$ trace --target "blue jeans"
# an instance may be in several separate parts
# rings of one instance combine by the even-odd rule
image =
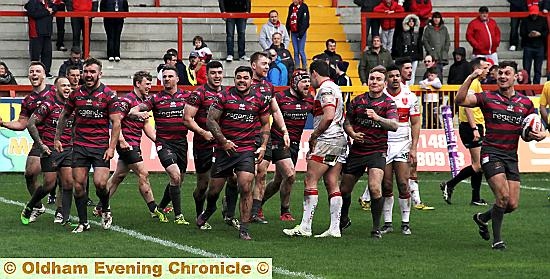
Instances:
[[[231,55],[234,56],[234,42],[235,26],[237,30],[238,44],[238,58],[245,56],[245,35],[246,25],[247,19],[243,18],[227,18],[226,21],[226,30],[227,38],[226,36],[227,55]]]
[[[294,54],[295,68],[303,68],[306,69],[308,68],[306,56],[305,51],[305,46],[307,34],[306,35],[305,33],[301,39],[298,38],[298,34],[294,33],[291,33],[292,42],[294,50]],[[301,59],[301,67],[300,66],[300,57]]]
[[[532,80],[534,84],[540,84],[541,76],[541,72],[543,61],[545,57],[544,51],[544,47],[533,48],[531,47],[523,47],[523,68],[528,72],[529,76],[529,83],[531,83],[531,66],[534,59],[534,75]]]

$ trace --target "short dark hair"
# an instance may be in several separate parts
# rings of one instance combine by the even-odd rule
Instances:
[[[481,6],[478,11],[480,13],[488,13],[489,11],[488,7],[486,6]]]
[[[70,71],[74,70],[78,70],[80,73],[80,68],[76,65],[71,65],[67,67],[65,74],[65,76],[69,76],[70,72]]]
[[[167,70],[171,70],[175,72],[177,77],[178,73],[176,67],[172,66],[164,66],[162,70],[162,72],[166,71]]]
[[[202,43],[204,43],[204,41],[203,37],[197,35],[197,36],[194,37],[192,41],[193,43],[194,44],[197,40],[201,42]]]
[[[433,21],[434,18],[439,18],[441,19],[439,25],[440,26],[444,24],[444,21],[440,12],[434,12],[432,15],[432,19],[429,21],[433,24],[432,25],[436,26],[435,25]]]
[[[395,60],[395,64],[400,69],[405,65],[403,64],[412,63],[412,59],[410,57],[406,56],[407,57],[402,57]]]
[[[176,57],[178,53],[179,52],[175,49],[173,48],[171,48],[167,50],[166,53],[170,53],[175,55]]]
[[[330,38],[327,40],[326,39],[325,46],[328,48],[329,43],[333,43],[336,44],[336,41],[334,39]]]
[[[81,48],[77,46],[73,46],[70,51],[72,53],[76,54],[80,54],[82,53]]]
[[[395,70],[400,71],[400,66],[399,68],[396,64],[393,64],[389,65],[386,69],[387,72],[393,71]]]
[[[321,60],[314,60],[310,65],[310,69],[309,67],[310,74],[314,72],[314,71],[321,76],[325,77],[329,77],[330,75],[330,71],[329,66],[325,61]]]
[[[438,71],[436,67],[430,67],[432,68],[427,68],[426,71],[427,74],[434,74],[438,75]]]
[[[61,79],[67,79],[67,77],[63,76],[60,76],[56,77],[54,81],[54,85],[57,85],[57,82]]]
[[[208,72],[210,69],[215,68],[222,68],[223,70],[223,66],[221,62],[219,61],[211,60],[213,61],[208,62],[206,66],[206,71]]]
[[[472,71],[476,69],[481,67],[482,63],[482,61],[487,61],[485,57],[475,57],[470,63],[471,69]]]
[[[83,66],[86,67],[95,64],[99,67],[99,70],[103,69],[102,68],[102,62],[96,58],[90,57],[84,61]]]
[[[29,65],[29,69],[32,66],[37,66],[35,65],[41,66],[44,71],[45,71],[45,66],[42,62],[38,61],[31,61]]]
[[[172,60],[173,57],[175,57],[175,55],[171,53],[166,53],[165,55],[164,53],[163,60],[166,64],[168,62],[166,61]]]
[[[261,56],[265,57],[269,59],[270,57],[268,53],[264,51],[262,52],[257,52],[253,53],[251,57],[250,56],[250,61],[251,63],[256,62],[260,59]]]
[[[236,68],[234,73],[236,77],[237,73],[243,72],[246,72],[250,74],[250,78],[251,77],[253,76],[253,72],[251,67],[249,66],[240,66]]]
[[[150,81],[152,81],[152,75],[147,71],[139,71],[135,73],[134,72],[133,79],[133,85],[136,86],[137,82],[140,82],[145,78]]]
[[[269,11],[268,15],[269,15],[274,12],[277,13],[278,16],[278,11],[273,9],[274,10]]]
[[[514,61],[503,61],[498,64],[498,69],[503,69],[507,67],[510,67],[514,69],[514,73],[516,73],[518,72],[517,68],[518,66],[516,62]]]

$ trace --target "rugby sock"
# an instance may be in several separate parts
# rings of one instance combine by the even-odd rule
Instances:
[[[480,214],[479,217],[480,220],[486,223],[490,220],[491,220],[492,216],[492,214],[493,208],[490,208],[489,210],[485,212]],[[496,206],[495,204],[494,206]]]
[[[480,191],[483,175],[481,172],[479,173],[475,173],[474,176],[473,174],[471,179],[472,193],[472,202],[475,201],[480,201],[481,199],[480,195]]]
[[[279,215],[282,215],[286,213],[290,213],[290,208],[285,206],[281,206],[280,208],[280,212],[281,214]]]
[[[312,190],[305,189],[304,192],[304,211],[301,223],[300,225],[302,230],[303,230],[307,232],[311,232],[312,221],[318,202],[318,190],[316,189],[310,189]]]
[[[151,213],[154,213],[156,208],[157,208],[157,203],[156,205],[155,201],[150,201],[152,202],[148,202],[147,205],[148,208]]]
[[[411,203],[410,198],[405,199],[399,198],[399,205],[401,210],[402,222],[404,223],[408,223],[410,218]]]
[[[75,202],[79,219],[79,223],[81,224],[86,223],[88,222],[87,215],[87,195],[83,195],[82,197],[76,197],[75,195]]]
[[[341,194],[339,191],[338,191],[329,195],[330,212],[330,224],[329,231],[333,232],[337,231],[339,232],[340,231],[339,227],[340,223],[342,204],[343,202]]]
[[[204,206],[206,199],[204,196],[197,196],[194,192],[193,196],[195,204],[196,211],[196,215],[197,217],[203,212],[204,208]]]
[[[229,183],[229,179],[228,182],[225,188],[225,196],[227,208],[226,215],[228,217],[234,217],[235,215],[236,206],[238,198],[238,189],[237,185],[231,184]]]
[[[59,186],[56,187],[56,201],[55,203],[57,208],[61,208],[62,206],[62,188],[60,183]],[[50,194],[51,196],[51,191]]]
[[[261,200],[253,199],[251,214],[253,216],[258,215],[258,213],[262,205],[262,201]]]
[[[106,212],[109,211],[109,192],[106,188],[104,189],[96,189],[96,194],[100,200],[102,205],[102,212]]]
[[[349,209],[351,205],[351,199],[352,201],[351,194],[352,193],[347,193],[342,195],[342,201],[343,199],[341,213],[341,218],[347,218],[349,215]]]
[[[362,196],[361,197],[362,200],[365,201],[369,202],[371,201],[369,187],[368,189],[368,184],[365,188],[365,190]]]
[[[373,231],[379,230],[380,228],[380,222],[382,210],[384,203],[384,198],[382,197],[380,198],[371,200],[371,213],[373,221]]]
[[[62,212],[61,210],[64,220],[64,221],[68,221],[70,216],[70,212],[72,204],[72,199],[73,191],[72,189],[68,189],[68,190],[63,189],[62,194]]]
[[[411,177],[409,180],[409,188],[411,195],[411,197],[415,205],[418,204],[422,203],[421,202],[419,191],[418,183],[415,177]]]
[[[394,201],[394,197],[392,196],[389,197],[384,197],[383,208],[382,212],[383,210],[384,222],[387,223],[392,223],[392,217]]]
[[[159,207],[163,209],[167,207],[170,201],[170,195],[169,193],[170,183],[168,183],[165,188],[163,195],[163,197],[160,202]]]
[[[34,192],[30,200],[26,206],[29,208],[33,208],[33,204],[35,208],[38,202],[48,194],[48,192],[44,191],[43,186],[39,186]]]
[[[178,215],[182,214],[181,203],[181,196],[180,187],[170,185],[169,190],[170,199],[172,200],[172,204],[174,208],[174,216],[178,216]]]
[[[219,197],[219,192],[218,194],[212,195],[207,195],[206,199],[207,203],[206,210],[205,208],[203,216],[205,220],[208,220],[211,216],[216,210],[217,209],[216,204]]]
[[[499,207],[495,204],[491,213],[492,224],[493,234],[493,243],[496,243],[501,241],[501,228],[503,221],[503,217],[505,212],[504,208]]]
[[[476,173],[472,167],[471,165],[466,167],[465,167],[462,169],[460,171],[455,177],[450,180],[446,182],[449,187],[454,187],[460,182],[463,180],[476,174]]]

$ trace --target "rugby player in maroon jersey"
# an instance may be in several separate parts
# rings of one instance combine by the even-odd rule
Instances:
[[[495,203],[492,208],[483,213],[477,213],[473,215],[473,219],[478,227],[480,236],[485,240],[490,240],[488,222],[492,220],[493,238],[492,249],[499,250],[506,249],[506,245],[501,238],[501,230],[504,214],[513,212],[519,206],[520,182],[520,176],[518,166],[518,143],[522,130],[522,123],[524,118],[534,112],[534,106],[529,98],[515,91],[514,86],[517,79],[517,64],[512,61],[502,61],[498,66],[497,83],[499,90],[491,92],[483,92],[479,94],[467,94],[472,81],[482,74],[483,69],[476,69],[465,81],[458,90],[455,100],[460,106],[469,107],[480,107],[483,113],[486,125],[486,132],[481,149],[481,161],[483,172],[495,197]],[[545,137],[545,131],[532,131],[528,134],[530,140],[542,141]]]

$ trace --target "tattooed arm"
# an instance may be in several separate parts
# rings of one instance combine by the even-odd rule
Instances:
[[[39,132],[36,126],[36,125],[41,123],[43,121],[34,113],[33,113],[30,118],[28,122],[27,127],[29,133],[34,142],[38,144],[40,147],[43,153],[45,153],[49,155],[51,154],[51,150],[43,143],[40,137]]]
[[[195,116],[198,110],[196,107],[186,104],[184,109],[184,113],[183,120],[185,126],[196,134],[202,136],[206,141],[210,141],[214,139],[212,133],[199,127],[199,126],[194,119]]]
[[[235,152],[237,147],[234,143],[226,139],[222,132],[218,122],[220,119],[223,111],[211,106],[208,112],[207,119],[207,126],[210,131],[216,140],[221,144],[223,149],[229,154]]]
[[[262,162],[266,150],[267,144],[269,140],[270,135],[270,131],[269,114],[265,114],[265,115],[260,116],[261,130],[260,128],[261,136],[261,145],[256,152],[258,154],[257,156],[256,163],[258,163]]]
[[[67,125],[68,115],[70,115],[66,108],[64,108],[59,117],[57,126],[56,127],[56,132],[54,140],[54,148],[59,152],[63,152],[62,143],[61,145],[60,139],[61,135],[62,135],[64,130]]]

